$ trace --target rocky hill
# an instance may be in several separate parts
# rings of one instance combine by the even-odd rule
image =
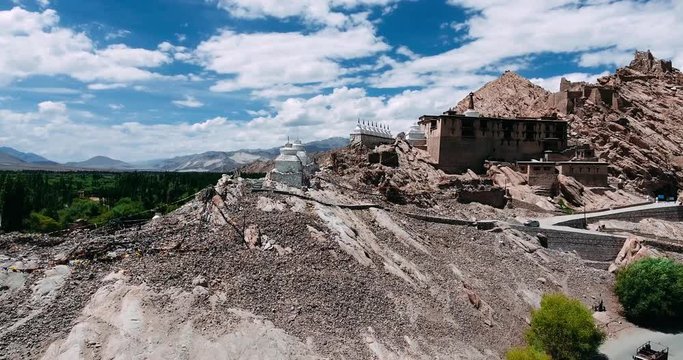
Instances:
[[[488,83],[478,90],[474,92],[474,97],[475,109],[484,115],[491,116],[507,117],[528,116],[538,116],[543,115],[547,110],[544,105],[551,93],[512,71],[505,71],[499,78]],[[467,97],[455,105],[454,108],[457,112],[461,113],[467,110],[469,102]]]
[[[576,255],[543,248],[536,239],[500,223],[490,230],[474,226],[437,223],[410,214],[429,214],[466,219],[513,219],[526,211],[455,202],[452,191],[477,180],[475,175],[448,177],[430,165],[429,161],[404,143],[380,149],[397,155],[395,162],[370,164],[365,150],[349,147],[321,161],[322,170],[306,192],[273,184],[225,177],[176,211],[141,226],[124,229],[106,227],[54,237],[16,234],[0,235],[0,353],[10,358],[144,358],[379,359],[501,359],[509,346],[521,344],[531,308],[539,305],[541,293],[563,291],[591,305],[600,294],[609,294],[614,275],[586,266]],[[606,299],[607,307],[619,309],[612,297]],[[398,202],[392,188],[406,201]]]
[[[559,93],[550,93],[513,72],[505,72],[500,78],[489,83],[475,92],[475,108],[484,115],[513,116],[537,116],[555,114],[570,122],[570,142],[591,144],[600,160],[610,162],[610,175],[624,179],[628,189],[644,193],[674,195],[683,180],[683,76],[679,70],[672,67],[671,62],[657,59],[649,52],[636,52],[633,61],[627,66],[616,70],[615,74],[598,79],[598,84],[574,83],[562,79]],[[455,107],[461,111],[467,108],[467,99],[463,99]]]

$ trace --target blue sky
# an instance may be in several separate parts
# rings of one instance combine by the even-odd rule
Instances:
[[[635,49],[651,49],[657,57],[672,59],[678,68],[683,64],[683,6],[680,1],[550,0],[171,0],[0,0],[0,123],[0,144],[38,153],[58,161],[82,160],[98,154],[133,161],[209,151],[278,146],[290,135],[307,141],[346,135],[358,118],[389,124],[394,133],[404,130],[423,113],[439,113],[508,68],[553,91],[558,87],[560,76],[589,81],[629,62]]]

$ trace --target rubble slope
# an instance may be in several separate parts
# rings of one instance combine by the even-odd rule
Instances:
[[[591,305],[600,294],[609,294],[614,278],[606,272],[585,266],[576,255],[543,249],[535,239],[502,225],[490,231],[418,220],[405,214],[406,205],[397,205],[347,189],[343,195],[333,183],[305,192],[296,189],[266,190],[242,180],[226,177],[177,211],[137,228],[125,229],[116,233],[84,232],[56,238],[10,234],[0,236],[0,282],[0,353],[9,358],[72,358],[93,359],[118,355],[157,358],[190,358],[239,357],[243,358],[420,359],[501,359],[508,347],[522,343],[530,309],[537,306],[543,293],[561,290]],[[609,308],[619,308],[614,299],[606,299]]]

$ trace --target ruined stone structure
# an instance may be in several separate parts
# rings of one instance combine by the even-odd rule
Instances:
[[[572,177],[584,186],[591,187],[608,187],[608,163],[593,161],[562,161],[558,162],[550,161],[517,161],[517,170],[524,174],[528,184],[532,186],[537,186],[545,188],[551,188],[556,181],[559,174]]]
[[[565,114],[574,114],[576,109],[583,106],[588,101],[595,105],[600,105],[617,110],[620,108],[620,99],[613,86],[596,84],[591,84],[584,82],[572,82],[562,77],[560,84],[560,88],[559,92],[551,94],[548,99],[548,107],[556,109]]]
[[[384,125],[373,123],[366,123],[359,120],[356,127],[353,130],[350,135],[351,145],[361,145],[370,148],[376,147],[377,145],[393,143],[394,140],[388,127]]]
[[[470,169],[482,172],[486,160],[513,162],[543,157],[545,151],[561,151],[567,147],[567,122],[553,118],[507,118],[482,116],[474,110],[473,95],[470,93],[470,109],[463,114],[459,114],[452,110],[447,111],[440,115],[425,115],[420,118],[418,123],[426,135],[427,151],[440,168],[447,172],[460,172]]]
[[[313,161],[307,155],[301,140],[296,140],[294,144],[287,142],[280,150],[280,154],[275,160],[275,168],[269,172],[268,176],[270,180],[282,183],[294,187],[300,187],[307,184],[306,183],[314,165]]]

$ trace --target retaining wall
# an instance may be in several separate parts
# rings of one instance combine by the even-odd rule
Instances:
[[[672,221],[683,221],[683,206],[676,206],[674,207],[658,208],[642,210],[637,210],[612,214],[602,215],[597,216],[588,214],[587,219],[588,223],[593,223],[602,220],[619,220],[633,222],[637,222],[643,219],[650,218]],[[583,227],[583,218],[557,223],[556,225],[561,226],[565,226],[582,229]]]
[[[580,257],[586,260],[601,262],[612,261],[615,259],[622,247],[626,238],[621,236],[611,235],[579,233],[577,232],[519,226],[515,226],[514,228],[530,235],[535,236],[540,233],[547,237],[549,249],[565,251],[576,251]]]

